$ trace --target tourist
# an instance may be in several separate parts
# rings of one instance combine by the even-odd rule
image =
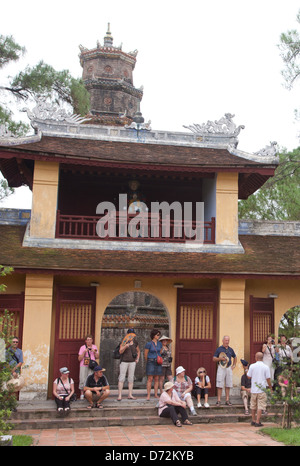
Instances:
[[[89,366],[93,363],[90,364],[91,361],[94,361],[100,357],[98,351],[97,346],[93,344],[93,335],[87,335],[85,340],[85,344],[80,347],[78,355],[78,361],[80,362],[79,381],[79,388],[81,392],[80,399],[84,399],[84,385],[86,380],[89,375],[93,374],[93,368]],[[94,365],[95,367],[95,362]]]
[[[263,358],[263,362],[268,366],[270,370],[271,380],[274,380],[275,364],[276,359],[275,342],[272,335],[268,335],[267,338],[266,343],[263,344],[262,348]]]
[[[159,398],[158,395],[159,378],[162,374],[162,365],[157,363],[157,358],[160,354],[162,349],[162,344],[159,340],[161,334],[159,330],[153,329],[150,335],[151,340],[145,344],[144,355],[145,360],[146,364],[147,386],[147,401],[150,401],[150,396],[153,377],[154,379],[154,394],[155,398]]]
[[[174,382],[169,381],[164,384],[164,390],[160,397],[159,402],[158,413],[160,417],[170,417],[176,427],[182,427],[182,424],[186,425],[192,425],[188,418],[188,415],[186,409],[186,403],[180,399],[177,393],[174,389]],[[178,414],[180,414],[182,419],[182,423],[179,419]]]
[[[159,382],[160,394],[162,394],[163,390],[163,385],[167,378],[167,382],[172,380],[172,371],[171,367],[172,359],[172,355],[171,350],[169,346],[172,342],[172,339],[164,335],[158,340],[161,341],[162,345],[161,355],[163,359],[162,368],[162,376],[159,377]]]
[[[70,402],[71,398],[74,393],[74,383],[73,379],[69,377],[70,372],[67,367],[62,367],[60,370],[60,377],[54,380],[53,385],[53,393],[57,407],[57,412],[61,413],[65,412],[67,414],[70,409]]]
[[[12,377],[17,378],[21,373],[21,368],[23,364],[23,354],[22,350],[18,347],[19,341],[18,337],[14,336],[12,340],[12,342],[10,346],[6,351],[6,360],[9,364],[12,375]]]
[[[197,416],[194,406],[191,394],[193,388],[193,384],[190,378],[186,375],[185,370],[182,366],[180,366],[176,368],[176,375],[174,378],[174,388],[176,391],[179,397],[182,401],[185,401],[192,415]]]
[[[248,362],[241,358],[241,362],[243,367],[244,373],[241,378],[241,397],[244,405],[245,411],[245,415],[249,415],[249,411],[248,406],[251,395],[251,380],[247,377],[248,369],[249,371],[249,366]]]
[[[267,404],[267,395],[265,389],[268,385],[272,391],[270,376],[270,370],[268,366],[263,363],[263,352],[257,352],[255,356],[256,363],[250,365],[247,375],[251,380],[251,396],[250,405],[252,416],[252,420],[251,425],[257,427],[263,426],[260,421],[261,416],[262,412],[266,410]]]
[[[119,353],[121,354],[120,366],[120,370],[118,382],[118,396],[117,400],[120,401],[122,400],[122,391],[126,375],[128,372],[128,399],[134,400],[137,398],[133,396],[133,388],[134,376],[136,365],[140,358],[140,350],[139,346],[134,329],[128,329],[127,333],[120,345]]]
[[[213,361],[218,363],[216,386],[217,388],[217,400],[216,404],[219,405],[221,404],[221,400],[222,390],[225,383],[225,389],[226,399],[225,404],[231,406],[232,404],[230,401],[230,388],[232,388],[233,384],[232,370],[236,367],[237,358],[235,353],[233,349],[229,346],[230,337],[226,335],[223,338],[222,342],[223,344],[219,347],[217,349],[213,357]]]
[[[210,379],[206,372],[206,368],[200,367],[197,371],[197,376],[195,379],[195,385],[197,400],[197,406],[198,408],[202,407],[201,402],[201,398],[204,398],[204,406],[205,408],[209,408],[208,397],[208,391],[211,387],[211,384]]]
[[[95,366],[93,374],[88,376],[84,387],[84,393],[85,397],[89,403],[87,408],[90,409],[94,407],[101,409],[103,408],[102,402],[108,397],[110,393],[110,389],[108,381],[106,377],[103,373],[106,369],[105,369],[100,366]]]

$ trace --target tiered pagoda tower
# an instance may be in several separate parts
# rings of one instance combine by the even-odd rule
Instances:
[[[136,62],[137,50],[128,53],[122,52],[122,45],[116,48],[113,44],[113,39],[110,29],[110,23],[102,46],[98,41],[96,48],[89,50],[80,45],[80,62],[83,69],[83,81],[91,96],[91,113],[95,123],[111,125],[124,125],[132,122],[134,116],[138,110],[143,94],[143,90],[135,88],[133,84],[133,72]]]

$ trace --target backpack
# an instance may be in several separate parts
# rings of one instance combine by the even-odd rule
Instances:
[[[120,347],[120,343],[121,344],[120,342],[117,347],[113,350],[113,359],[120,359],[121,357],[121,355],[119,351]]]

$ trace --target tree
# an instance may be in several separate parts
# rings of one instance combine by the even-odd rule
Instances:
[[[11,377],[11,371],[8,364],[5,360],[5,350],[5,346],[10,343],[11,337],[15,330],[14,323],[13,325],[14,319],[12,314],[11,314],[6,310],[0,315],[0,342],[6,343],[1,347],[0,362],[0,435],[4,435],[13,427],[8,423],[12,410],[16,407],[17,401],[11,386],[6,384]],[[4,276],[12,271],[12,267],[6,267],[0,266],[0,275]],[[0,283],[0,292],[5,291],[6,286]]]
[[[243,200],[239,202],[239,217],[245,219],[272,220],[277,220],[281,221],[286,220],[300,220],[300,147],[291,152],[282,152],[279,156],[279,164],[275,172],[274,177],[270,178],[258,191],[250,196],[247,200]]]
[[[36,66],[32,67],[28,66],[14,77],[10,78],[8,84],[0,86],[0,90],[2,94],[13,96],[18,102],[40,97],[49,98],[57,103],[67,103],[72,107],[75,114],[85,115],[89,112],[90,99],[89,94],[84,85],[82,79],[77,79],[71,76],[69,70],[57,71],[51,66],[41,61]],[[8,65],[13,61],[17,61],[25,52],[25,48],[16,43],[13,37],[0,35],[0,69]],[[6,126],[8,130],[17,135],[24,135],[30,127],[22,122],[15,122],[12,117],[12,113],[7,104],[0,103],[0,123]]]
[[[281,52],[281,56],[285,65],[285,69],[282,71],[287,87],[287,88],[291,89],[298,78],[300,74],[300,39],[299,32],[295,29],[293,29],[281,34],[279,48]],[[300,25],[300,9],[297,15],[297,21]]]

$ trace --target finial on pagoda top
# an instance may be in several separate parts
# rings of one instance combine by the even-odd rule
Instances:
[[[106,36],[104,38],[104,44],[105,48],[107,45],[108,47],[113,45],[113,38],[111,34],[110,27],[110,23],[108,23],[108,28],[106,34]]]

